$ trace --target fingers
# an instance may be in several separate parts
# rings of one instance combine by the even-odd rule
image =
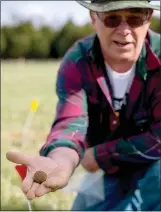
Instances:
[[[55,177],[49,177],[43,184],[47,187],[52,189],[52,191],[56,191],[56,190],[64,187],[68,184],[67,183],[64,179],[65,178],[59,177],[53,176]]]
[[[27,199],[32,200],[35,198],[36,198],[35,192],[36,190],[40,185],[40,184],[34,182],[31,187],[30,189],[26,194]]]
[[[35,195],[36,197],[40,197],[48,193],[54,191],[50,188],[47,188],[44,184],[43,182],[37,189],[36,188]]]
[[[53,190],[50,188],[45,187],[43,183],[41,184],[34,182],[32,175],[29,171],[28,171],[26,176],[24,180],[23,181],[22,186],[22,190],[26,196],[28,198],[26,199],[32,200],[36,198],[37,197],[43,196],[44,195],[47,193],[51,192]]]
[[[30,172],[28,171],[26,176],[22,183],[22,187],[21,185],[22,190],[25,194],[30,190],[33,184],[34,183],[33,178]]]
[[[40,197],[52,191],[52,190],[51,188],[47,188],[46,185],[45,187],[43,183],[41,184],[34,182],[30,187],[27,191],[26,189],[27,192],[24,192],[27,198],[27,199],[32,200],[36,198],[36,197]]]
[[[24,155],[23,153],[17,152],[7,152],[6,157],[9,161],[19,164],[22,164],[26,165],[30,164],[30,163],[32,156]]]
[[[33,184],[33,185],[27,195],[27,198],[34,199],[32,198],[40,197],[50,192],[53,192],[65,186],[66,185],[65,181],[63,177],[59,178],[61,177],[53,176],[55,177],[48,177],[46,181],[45,180],[42,184],[34,183]]]
[[[27,198],[27,199],[32,200],[36,198],[36,197],[40,197],[52,191],[52,189],[50,188],[45,187],[43,184],[35,183],[35,181],[29,191],[25,194]]]

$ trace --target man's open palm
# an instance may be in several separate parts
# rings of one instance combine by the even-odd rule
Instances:
[[[68,182],[73,170],[68,161],[62,159],[58,163],[58,161],[47,157],[39,156],[31,156],[16,152],[8,152],[6,156],[9,161],[19,164],[23,164],[26,165],[27,169],[27,174],[25,178],[22,183],[22,190],[25,194],[27,198],[31,200],[37,197],[43,196],[45,194],[56,190],[65,187],[68,183]],[[34,183],[33,177],[36,171],[40,171],[40,170],[45,172],[47,175],[47,180],[40,184],[35,182]]]

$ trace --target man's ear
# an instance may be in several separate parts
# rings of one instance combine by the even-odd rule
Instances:
[[[153,14],[154,11],[152,9],[150,10],[149,11],[148,21],[150,22],[152,18]]]
[[[95,23],[95,13],[92,11],[90,11],[90,16],[93,26]]]

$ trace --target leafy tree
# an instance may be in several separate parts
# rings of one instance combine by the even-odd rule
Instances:
[[[31,38],[31,45],[30,50],[28,54],[28,58],[47,58],[49,54],[50,50],[50,43],[48,39],[44,36],[43,36],[41,32],[38,31],[34,33]]]
[[[30,47],[30,38],[29,36],[24,34],[20,34],[16,32],[13,32],[15,33],[11,33],[13,34],[7,38],[7,56],[10,58],[17,58],[24,57],[28,54]]]
[[[77,40],[81,39],[86,36],[92,33],[93,32],[92,28],[88,27],[91,25],[87,25],[83,27],[77,26],[71,21],[73,20],[68,20],[68,21],[61,29],[57,34],[56,38],[55,39],[52,44],[53,46],[53,50],[56,56],[59,57],[63,57],[66,52]]]
[[[159,17],[153,16],[152,19],[150,27],[152,30],[158,33],[161,33],[161,32],[160,18]]]
[[[14,26],[14,30],[18,33],[29,35],[31,36],[35,31],[35,27],[33,25],[31,21],[22,21],[20,22]]]
[[[47,38],[51,43],[52,39],[54,39],[56,31],[55,33],[55,30],[48,26],[45,26],[45,25],[41,27],[40,28],[39,30],[43,36]]]
[[[0,47],[1,57],[3,57],[6,49],[7,44],[6,43],[6,38],[2,30],[1,31],[1,43]]]
[[[38,28],[33,25],[31,21],[16,21],[16,25],[10,26],[5,26],[1,27],[1,47],[0,49],[2,58],[18,58],[22,57],[27,58],[32,58],[43,59],[52,57],[57,58],[62,58],[68,49],[77,41],[93,33],[94,29],[90,23],[88,23],[82,26],[79,26],[73,23],[73,22],[70,18],[61,28],[56,30],[46,25],[44,25]],[[151,23],[150,28],[156,32],[160,33],[160,18],[154,16]]]

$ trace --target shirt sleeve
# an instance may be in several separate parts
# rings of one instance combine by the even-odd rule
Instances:
[[[161,159],[161,78],[159,73],[155,82],[155,86],[151,100],[150,112],[152,115],[152,119],[151,125],[149,129],[143,133],[133,136],[127,138],[126,140],[122,138],[116,139],[118,140],[107,141],[94,147],[95,158],[100,167],[105,171],[110,173],[114,172],[111,170],[117,170],[121,167],[117,167],[114,165],[123,163],[136,164],[145,164],[157,160]]]
[[[40,155],[46,156],[50,151],[57,147],[68,147],[76,150],[80,157],[80,161],[83,156],[85,148],[85,139],[88,123],[87,104],[87,100],[86,93],[82,87],[82,83],[81,74],[77,67],[76,63],[73,59],[65,58],[59,70],[57,80],[56,87],[56,91],[58,99],[57,107],[56,111],[56,115],[46,142],[40,150]]]

